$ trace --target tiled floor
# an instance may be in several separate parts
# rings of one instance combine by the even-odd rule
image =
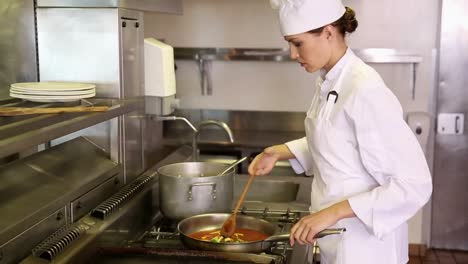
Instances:
[[[409,264],[468,264],[468,252],[460,251],[453,251],[441,250],[431,249],[427,251],[427,252],[425,257],[418,258],[416,257],[410,257],[410,261]]]

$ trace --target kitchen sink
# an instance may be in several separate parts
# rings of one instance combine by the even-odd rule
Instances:
[[[211,162],[222,163],[228,165],[234,162],[240,158],[238,156],[228,155],[219,155],[201,154],[198,160],[205,162]],[[278,161],[273,169],[269,175],[272,176],[278,176],[295,175],[295,173],[288,161]],[[248,163],[247,161],[237,166],[237,173],[242,174],[247,174]],[[255,157],[252,153],[252,158]]]
[[[245,198],[245,202],[262,203],[289,204],[293,202],[303,204],[310,204],[310,189],[312,178],[301,175],[296,175],[287,161],[283,162],[279,162],[273,171],[267,176],[259,176],[254,179]],[[237,175],[235,176],[234,193],[234,201],[237,201],[241,194],[245,186],[248,179],[247,171],[248,163],[244,162],[237,169]],[[227,165],[238,159],[238,157],[227,155],[212,155],[202,154],[200,157],[200,161],[222,163]]]
[[[272,180],[258,179],[262,177],[257,177],[252,183],[246,195],[245,200],[248,201],[257,201],[266,202],[283,203],[296,201],[297,196],[300,184],[297,183],[279,180]],[[234,200],[237,200],[240,196],[246,184],[247,180],[245,179],[240,179],[239,177],[235,179],[234,192]]]

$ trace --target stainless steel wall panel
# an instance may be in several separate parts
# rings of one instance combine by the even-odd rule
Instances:
[[[131,10],[119,9],[120,39],[120,47],[121,83],[121,93],[124,98],[129,98],[142,97],[144,93],[143,47],[144,41],[143,13]],[[125,182],[129,182],[138,175],[143,172],[143,167],[142,132],[143,112],[135,112],[123,116],[123,131],[124,135],[123,150],[123,159],[125,162]]]
[[[440,248],[468,250],[468,206],[466,202],[468,195],[467,189],[468,183],[468,135],[443,135],[437,134],[435,140],[434,169],[434,184],[431,243],[433,247]],[[466,18],[468,10],[468,2],[464,0],[443,0],[442,5],[440,40],[440,63],[437,108],[437,113],[463,113],[468,114],[468,75],[466,74],[468,62],[468,54],[464,51],[468,50],[468,40]]]
[[[38,22],[38,49],[40,64],[39,69],[42,81],[70,81],[87,82],[96,84],[96,96],[108,98],[121,98],[120,77],[120,59],[118,10],[109,8],[86,9],[72,8],[37,8]],[[118,132],[114,132],[114,138],[110,134],[112,129],[117,130],[116,126],[109,121],[96,126],[88,128],[52,142],[55,145],[78,136],[85,136],[104,149],[110,152],[114,161],[120,161],[118,154],[119,145]]]
[[[120,53],[121,72],[122,76],[121,81],[121,92],[124,98],[130,98],[144,95],[144,67],[143,63],[144,27],[144,21],[142,12],[127,10],[119,10],[120,34],[120,40],[121,44]]]
[[[118,14],[118,9],[42,8],[38,8],[37,14],[38,18],[38,43],[41,81],[72,81],[87,82],[97,84],[96,91],[98,97],[120,98],[120,73],[119,60],[120,56]]]
[[[143,53],[144,29],[143,12],[119,8],[38,8],[38,17],[39,51],[41,80],[54,80],[88,82],[97,84],[97,97],[114,98],[131,98],[142,97],[144,92],[143,67]],[[141,110],[136,112],[82,131],[76,134],[92,139],[94,143],[109,152],[113,160],[122,163],[125,169],[125,173],[130,179],[143,171],[142,126]]]
[[[37,69],[36,50],[35,18],[34,9],[34,0],[2,0],[0,3],[0,91],[0,99],[8,98],[10,83],[30,81],[37,81],[38,77]]]
[[[124,136],[125,140],[123,143],[124,149],[123,153],[125,162],[125,183],[129,182],[137,176],[143,172],[144,160],[143,161],[142,138],[142,118],[141,113],[136,112],[129,114],[124,116]]]

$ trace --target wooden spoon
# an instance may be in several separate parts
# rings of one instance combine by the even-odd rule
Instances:
[[[225,238],[232,237],[232,236],[235,232],[236,228],[236,223],[237,213],[241,205],[250,186],[255,176],[253,175],[254,174],[250,175],[248,180],[240,197],[235,208],[233,213],[231,215],[224,223],[220,231],[221,235]]]

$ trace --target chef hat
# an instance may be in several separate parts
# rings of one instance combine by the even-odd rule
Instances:
[[[278,11],[281,31],[284,36],[303,33],[312,30],[316,29],[334,22],[340,18],[344,14],[346,10],[341,1],[342,0],[270,0],[272,7]]]

